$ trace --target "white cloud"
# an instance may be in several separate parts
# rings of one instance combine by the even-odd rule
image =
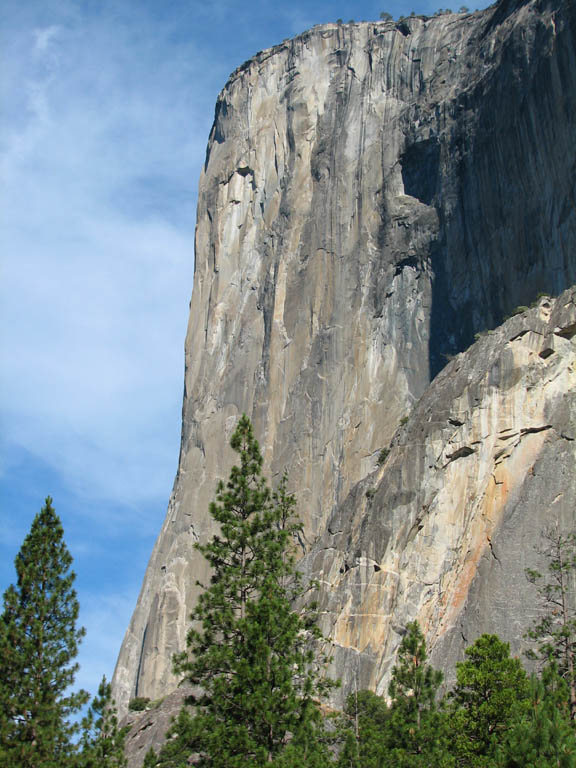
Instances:
[[[11,362],[0,371],[4,448],[7,455],[15,445],[53,465],[77,494],[134,504],[151,497],[167,499],[177,460],[183,369],[183,343],[192,282],[194,209],[198,169],[202,158],[212,108],[197,112],[185,93],[185,83],[201,65],[192,45],[183,50],[169,41],[171,30],[160,28],[145,14],[80,17],[64,2],[57,5],[64,22],[18,27],[19,55],[11,59],[11,81],[6,100],[11,118],[2,128],[2,191],[0,337],[4,359]],[[204,98],[196,88],[196,98],[215,99],[208,81]]]
[[[62,31],[62,27],[58,25],[52,25],[47,27],[39,28],[34,30],[35,44],[34,48],[37,53],[44,54],[48,51],[55,41],[57,37]]]

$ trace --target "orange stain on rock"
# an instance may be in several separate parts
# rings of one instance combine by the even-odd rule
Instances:
[[[494,467],[491,480],[488,484],[479,506],[473,513],[469,529],[469,535],[465,541],[468,551],[463,563],[452,579],[448,578],[442,604],[439,635],[445,632],[454,622],[466,603],[470,587],[476,575],[481,558],[485,553],[501,523],[504,511],[511,492],[521,486],[539,454],[546,437],[545,432],[527,435],[515,449],[513,453]]]
[[[451,625],[466,603],[470,587],[476,575],[479,563],[486,550],[499,523],[508,497],[510,482],[507,471],[502,465],[496,469],[483,497],[470,528],[470,536],[468,540],[468,553],[459,571],[456,575],[451,589],[447,589],[443,600],[444,606],[444,614],[442,623],[445,629]]]

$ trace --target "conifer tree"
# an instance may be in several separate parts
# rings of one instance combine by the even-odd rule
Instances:
[[[528,700],[529,682],[525,671],[517,658],[511,658],[509,644],[502,641],[496,635],[484,634],[465,651],[467,659],[456,664],[457,683],[450,696],[457,706],[451,713],[455,745],[459,766],[478,766],[491,765],[498,745],[516,717],[526,708]]]
[[[175,670],[184,674],[188,682],[201,687],[202,693],[196,699],[196,742],[190,749],[200,753],[200,764],[212,768],[244,768],[274,764],[279,766],[320,765],[328,759],[319,736],[321,718],[318,704],[330,685],[323,675],[327,659],[315,652],[309,641],[320,636],[312,615],[293,610],[293,601],[304,593],[296,571],[292,549],[294,536],[301,530],[301,524],[293,520],[295,500],[286,490],[285,477],[276,493],[272,493],[262,475],[262,457],[249,418],[242,416],[231,440],[231,446],[240,456],[240,465],[232,468],[227,484],[220,483],[209,512],[221,530],[206,544],[196,546],[212,567],[211,583],[205,588],[191,617],[195,623],[187,636],[187,651],[175,659]]]
[[[530,658],[542,660],[547,663],[554,662],[567,683],[572,721],[576,719],[576,533],[563,533],[554,525],[543,532],[545,544],[540,553],[546,558],[547,574],[543,574],[535,570],[527,570],[527,578],[537,586],[541,602],[542,612],[540,618],[525,636],[537,645],[537,650],[527,652]]]
[[[427,664],[427,654],[425,638],[416,620],[407,625],[405,635],[401,643],[396,664],[392,672],[392,678],[389,688],[391,703],[390,717],[387,724],[387,729],[391,763],[399,768],[434,765],[438,768],[454,764],[447,752],[443,715],[436,705],[437,693],[443,679],[442,673]]]
[[[436,695],[443,678],[442,672],[434,669],[426,663],[427,659],[426,641],[417,621],[409,622],[399,649],[397,661],[392,673],[392,678],[389,688],[389,692],[393,708],[397,710],[404,710],[411,715],[417,727],[421,725],[422,715],[434,708]]]
[[[388,746],[386,740],[386,729],[389,716],[389,711],[384,698],[366,689],[354,692],[347,697],[346,706],[343,714],[335,719],[336,723],[336,734],[339,752],[337,768],[380,768],[385,765],[389,754]]]
[[[49,496],[41,511],[35,518],[15,561],[17,582],[6,590],[0,622],[0,764],[16,768],[61,768],[68,765],[73,750],[71,738],[75,729],[68,719],[83,706],[88,696],[85,691],[70,692],[78,666],[74,661],[84,630],[76,628],[79,606],[73,586],[75,576],[71,569],[72,559],[64,541],[62,525],[52,506],[52,501]]]
[[[529,705],[521,707],[506,734],[498,753],[497,768],[576,768],[576,735],[570,721],[568,708],[564,707],[565,695],[560,699],[557,695],[558,689],[566,685],[553,669],[549,668],[544,672],[542,681],[533,675],[530,682]]]
[[[117,711],[112,696],[111,684],[103,677],[98,689],[98,694],[93,700],[89,710],[82,722],[82,737],[80,743],[80,753],[76,768],[125,768],[127,761],[124,754],[124,744],[126,731],[118,727]]]

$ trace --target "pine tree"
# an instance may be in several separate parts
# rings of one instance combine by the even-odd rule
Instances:
[[[80,755],[77,761],[76,768],[125,768],[127,761],[124,754],[124,745],[126,730],[118,727],[117,711],[112,696],[111,685],[104,676],[98,688],[98,694],[93,700],[89,710],[82,722],[82,737],[80,743]]]
[[[447,752],[443,713],[439,712],[436,702],[437,693],[443,679],[442,673],[428,665],[425,639],[417,621],[407,624],[405,635],[401,643],[396,664],[392,672],[392,678],[389,688],[391,708],[387,729],[391,763],[399,768],[434,765],[438,768],[454,764]]]
[[[392,672],[392,678],[389,688],[389,693],[393,709],[405,711],[413,720],[418,729],[421,724],[423,715],[435,708],[435,700],[438,689],[443,679],[442,673],[427,664],[427,653],[425,639],[417,621],[413,621],[407,625],[406,632],[401,643],[396,664]]]
[[[17,584],[9,587],[4,594],[4,609],[0,619],[0,764],[16,768],[61,768],[67,764],[73,751],[71,740],[75,727],[69,723],[69,717],[80,709],[89,697],[85,691],[69,692],[79,666],[74,661],[84,630],[76,628],[79,606],[73,586],[75,576],[71,569],[72,559],[64,542],[62,525],[52,506],[52,501],[49,496],[41,511],[35,518],[15,561]]]
[[[336,741],[339,753],[337,764],[338,768],[380,768],[385,765],[389,754],[386,738],[386,729],[389,716],[389,709],[384,699],[371,691],[367,690],[354,691],[348,696],[345,709],[342,715],[335,718]]]
[[[321,764],[328,758],[319,737],[321,718],[318,703],[326,693],[330,684],[323,675],[327,659],[313,650],[311,639],[320,637],[312,615],[293,611],[293,601],[303,595],[303,588],[296,573],[292,544],[302,525],[293,520],[295,500],[286,490],[285,477],[276,493],[272,493],[262,475],[262,457],[249,420],[242,415],[230,445],[240,455],[240,465],[232,468],[227,484],[220,483],[209,512],[221,530],[206,545],[196,545],[212,567],[211,583],[201,595],[191,618],[196,623],[187,636],[187,652],[176,658],[175,667],[192,684],[201,686],[202,692],[196,699],[197,742],[190,747],[201,754],[201,764],[213,768],[244,768],[271,764],[289,766]]]
[[[450,696],[456,706],[452,713],[452,722],[456,751],[459,759],[458,766],[478,766],[491,765],[498,743],[510,727],[513,719],[527,706],[529,686],[527,675],[518,659],[510,657],[509,644],[503,642],[495,635],[484,634],[465,651],[467,659],[456,664],[457,683]]]
[[[557,694],[559,689],[566,685],[553,668],[549,668],[544,672],[542,681],[533,676],[530,682],[529,706],[521,708],[506,734],[498,754],[497,768],[576,768],[576,735],[570,721],[568,708],[564,706],[566,691],[560,699]]]
[[[543,532],[545,544],[540,553],[546,560],[548,574],[544,575],[535,570],[527,570],[527,578],[537,586],[542,605],[542,615],[531,630],[525,636],[537,644],[537,650],[527,652],[530,658],[538,658],[547,663],[554,662],[568,684],[571,719],[576,720],[576,533],[564,534],[554,525]]]

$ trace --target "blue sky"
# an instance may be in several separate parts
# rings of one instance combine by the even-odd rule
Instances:
[[[177,466],[183,381],[183,348],[193,276],[193,241],[197,184],[217,95],[231,71],[252,55],[316,24],[342,19],[373,20],[385,9],[394,15],[434,12],[434,3],[305,1],[278,4],[261,0],[4,0],[2,9],[0,99],[0,342],[3,362],[0,374],[0,591],[14,580],[13,559],[46,495],[52,495],[74,560],[83,624],[88,630],[80,655],[79,683],[94,692],[103,673],[110,677],[154,541],[162,523]]]

